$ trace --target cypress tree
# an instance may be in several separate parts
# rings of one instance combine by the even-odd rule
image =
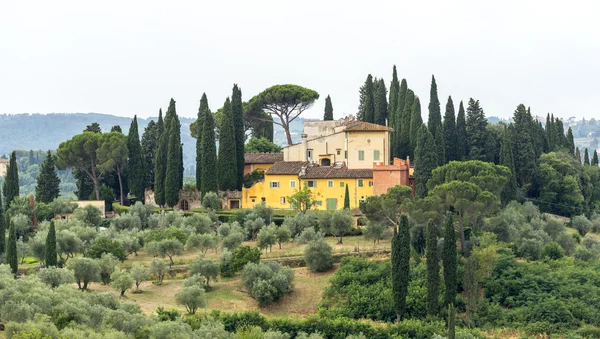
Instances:
[[[436,146],[439,149],[443,149],[445,145],[441,144],[437,144],[437,141],[444,140],[437,135],[439,126],[441,132],[442,123],[440,103],[438,97],[437,90],[437,86],[434,75],[432,75],[431,85],[430,90],[430,100],[428,108],[429,112],[428,121],[428,127],[429,131],[433,134],[436,141]],[[444,163],[444,158],[438,159],[440,163]]]
[[[35,156],[33,150],[30,150],[28,160],[28,164],[30,165],[34,165],[35,163]]]
[[[457,141],[456,120],[454,107],[453,102],[451,96],[449,96],[447,101],[446,108],[443,120],[443,129],[444,139],[443,137],[444,145],[445,161],[446,163],[454,160],[458,160],[457,153]]]
[[[8,208],[15,197],[19,196],[19,179],[17,162],[16,157],[16,153],[14,150],[11,154],[8,167],[3,186],[3,191],[5,202],[5,206],[7,210]]]
[[[48,204],[58,197],[60,193],[60,180],[57,174],[54,158],[49,150],[46,157],[46,158],[42,164],[37,179],[36,189],[35,191],[36,201]]]
[[[180,122],[176,112],[175,102],[172,98],[167,113],[168,123],[165,123],[166,138],[167,142],[167,157],[165,177],[165,186],[164,190],[165,194],[165,205],[172,207],[176,206],[179,201],[179,193],[182,187],[182,170],[183,166],[182,159],[182,147],[180,133]]]
[[[496,163],[498,158],[497,140],[493,132],[492,131],[488,131],[485,143],[486,158],[485,161],[492,163]]]
[[[456,310],[453,304],[449,304],[451,305],[448,305],[447,320],[447,329],[448,327],[447,334],[447,339],[455,339],[456,316]]]
[[[403,159],[406,159],[411,154],[410,143],[410,122],[414,100],[415,99],[414,92],[408,88],[405,99],[405,104],[403,112],[400,119],[401,123],[400,128],[399,145],[398,156]]]
[[[500,165],[505,166],[510,169],[510,177],[507,184],[504,189],[501,195],[502,201],[504,205],[513,200],[517,200],[517,192],[518,188],[516,179],[515,166],[514,168],[513,144],[511,134],[506,126],[504,129],[503,136],[500,153]]]
[[[15,227],[13,222],[11,220],[10,224],[8,242],[6,252],[6,259],[8,264],[10,265],[11,271],[15,277],[17,273],[18,269],[17,246],[17,240]]]
[[[410,156],[414,161],[414,156],[417,145],[418,133],[419,129],[423,123],[421,115],[421,106],[419,96],[415,97],[411,113],[410,126],[410,131],[409,135],[410,139],[410,149],[411,151]]]
[[[569,127],[567,132],[566,143],[568,145],[566,145],[568,149],[571,154],[574,154],[574,150],[575,146],[574,141],[574,136],[571,127]]]
[[[145,174],[145,179],[144,189],[154,189],[154,162],[156,149],[158,141],[157,140],[157,131],[158,127],[154,120],[151,120],[146,127],[142,136],[141,146],[143,154]]]
[[[241,190],[243,185],[245,159],[244,156],[245,132],[244,127],[244,117],[242,101],[242,93],[240,88],[235,84],[234,84],[231,101],[231,110],[233,118],[233,123],[235,134],[237,177],[236,189]],[[273,124],[271,122],[271,130]]]
[[[487,136],[487,129],[486,131],[487,121],[482,108],[480,107],[479,100],[475,100],[470,98],[467,110],[466,133],[469,147],[468,156],[470,160],[480,160],[485,161],[486,156],[485,143]]]
[[[333,109],[331,99],[329,95],[328,95],[325,100],[324,118],[322,119],[325,121],[329,121],[333,120]]]
[[[599,164],[599,162],[597,150],[594,150],[593,156],[591,162],[591,166],[598,166]]]
[[[363,121],[373,123],[374,121],[374,110],[375,110],[373,77],[370,73],[366,79],[365,83],[360,89],[360,98],[358,114],[357,119]]]
[[[528,184],[532,181],[536,165],[536,160],[534,152],[533,145],[530,134],[531,117],[527,112],[524,105],[520,104],[515,111],[513,116],[514,124],[514,132],[512,136],[513,142],[513,150],[516,176],[520,182],[522,187]]]
[[[128,132],[127,141],[127,146],[129,153],[129,157],[127,165],[127,173],[128,185],[131,193],[140,201],[144,201],[145,184],[146,180],[145,176],[146,172],[144,166],[145,162],[144,161],[142,149],[139,137],[138,125],[137,120],[137,116],[135,115]]]
[[[394,227],[394,235],[392,239],[392,251],[391,255],[392,275],[392,290],[394,305],[397,317],[397,321],[400,322],[406,309],[406,297],[408,293],[409,276],[410,244],[410,233],[408,219],[406,215],[402,215],[400,218],[400,222],[398,228]]]
[[[556,145],[555,140],[555,136],[553,122],[553,116],[552,114],[552,118],[548,112],[547,116],[545,129],[549,145],[549,150],[552,151],[554,150]]]
[[[5,254],[6,250],[6,231],[7,219],[5,215],[2,200],[2,194],[0,194],[0,257]]]
[[[434,137],[435,149],[437,150],[437,154],[438,164],[440,166],[444,165],[445,158],[444,137],[444,136],[441,125],[438,125],[436,133],[435,132]]]
[[[155,155],[154,172],[154,196],[156,204],[163,207],[165,204],[165,197],[164,186],[166,170],[167,143],[165,141],[166,134],[164,120],[163,122],[162,110],[159,110],[159,115],[157,125],[157,146]]]
[[[231,109],[231,103],[229,98],[227,98],[223,107],[223,114],[219,138],[218,160],[219,186],[220,190],[235,190],[237,186],[237,169],[236,148],[234,132],[234,124]]]
[[[589,155],[588,148],[585,148],[584,157],[584,165],[586,166],[590,166],[590,159]]]
[[[462,100],[459,105],[459,110],[457,115],[456,128],[456,139],[457,149],[456,154],[457,160],[466,160],[468,155],[468,142],[466,128],[466,120],[464,107]]]
[[[579,148],[577,147],[575,152],[575,156],[577,160],[581,165],[582,162],[581,153]]]
[[[406,80],[402,79],[399,90],[398,95],[398,100],[395,108],[395,112],[390,113],[395,115],[394,116],[396,126],[394,132],[395,135],[393,139],[395,143],[390,147],[393,151],[395,157],[401,157],[400,152],[401,148],[401,139],[403,119],[402,120],[406,99],[408,89]]]
[[[56,239],[56,234],[54,220],[51,220],[50,226],[48,234],[46,239],[45,250],[45,255],[46,267],[57,266],[57,252],[56,248],[57,244]]]
[[[208,111],[208,105],[207,98],[204,92],[201,98],[197,117],[196,132],[196,187],[199,191],[201,188],[202,166],[202,138],[204,118],[204,112]]]
[[[443,265],[443,271],[445,287],[445,292],[444,305],[454,305],[457,292],[457,257],[456,238],[452,214],[448,212],[446,217],[444,229],[444,237],[442,257]]]
[[[387,90],[383,79],[376,79],[374,83],[374,123],[381,125],[385,125],[388,117],[388,105],[386,95],[387,97]]]
[[[431,178],[432,172],[437,166],[437,154],[434,141],[433,136],[429,131],[426,125],[422,123],[422,126],[419,130],[417,145],[415,151],[414,168],[415,186],[416,196],[421,198],[427,196],[427,181]]]
[[[427,225],[426,250],[427,282],[427,312],[431,317],[438,315],[438,305],[440,276],[439,273],[440,268],[439,265],[439,259],[437,249],[437,236],[434,222],[430,220]]]
[[[390,86],[389,99],[388,112],[389,122],[389,126],[394,130],[390,136],[390,145],[394,145],[394,141],[395,133],[397,126],[396,117],[395,113],[398,102],[398,96],[400,88],[400,84],[397,75],[396,67],[394,64],[393,71],[392,80]],[[392,157],[394,152],[391,149]]]
[[[344,209],[349,210],[350,208],[350,204],[349,189],[347,183],[345,186],[344,207]]]
[[[203,126],[201,146],[202,146],[202,162],[201,167],[202,171],[201,176],[201,188],[202,196],[209,192],[217,192],[218,188],[218,179],[215,138],[214,128],[215,129],[213,116],[207,104],[206,111],[203,112],[204,121]]]
[[[557,147],[559,148],[566,147],[567,145],[566,137],[564,131],[564,125],[562,120],[558,118],[556,118],[555,126],[556,130],[557,140]]]

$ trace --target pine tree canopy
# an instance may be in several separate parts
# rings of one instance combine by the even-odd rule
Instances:
[[[60,193],[60,179],[56,172],[56,167],[54,158],[49,150],[46,157],[46,158],[42,164],[37,179],[37,183],[35,193],[36,201],[48,204],[58,197]]]

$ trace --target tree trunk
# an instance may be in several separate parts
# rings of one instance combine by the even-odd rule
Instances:
[[[123,192],[122,178],[121,177],[120,168],[118,164],[116,168],[117,169],[118,181],[119,181],[120,193],[120,203],[122,206],[124,205]]]
[[[288,145],[292,145],[293,143],[291,135],[289,130],[289,126],[284,126],[284,130],[286,134]]]
[[[122,290],[120,294],[121,297],[124,297],[125,290]]]
[[[91,176],[94,183],[94,187],[96,195],[96,200],[100,200],[99,181],[97,176],[96,173],[95,165],[93,163],[92,166],[92,176]]]
[[[171,270],[173,263],[174,265],[174,262],[171,255],[168,255],[170,260],[170,268]]]

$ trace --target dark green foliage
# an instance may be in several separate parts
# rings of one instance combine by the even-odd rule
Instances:
[[[567,144],[566,145],[567,149],[572,153],[570,154],[574,154],[575,148],[574,138],[572,129],[569,127],[567,132],[566,141]]]
[[[264,176],[264,171],[260,170],[253,170],[253,171],[249,173],[244,176],[244,187],[249,188],[256,183],[264,179],[265,175]]]
[[[455,331],[456,323],[456,310],[453,304],[449,304],[451,305],[448,305],[448,310],[447,315],[448,313],[447,320],[447,339],[455,339],[455,335],[456,329]]]
[[[570,216],[582,214],[586,208],[585,201],[590,198],[591,193],[590,188],[590,178],[587,174],[584,167],[574,157],[567,153],[561,152],[551,152],[540,157],[539,174],[539,205],[541,210],[559,215]]]
[[[421,106],[419,97],[417,96],[414,101],[411,114],[410,125],[410,131],[409,135],[410,139],[410,146],[411,154],[410,152],[411,159],[414,159],[415,151],[417,146],[418,134],[419,129],[423,123],[421,115]]]
[[[230,277],[239,272],[243,269],[246,264],[251,263],[257,263],[260,261],[260,257],[262,253],[260,249],[256,247],[244,246],[238,246],[232,253],[231,258],[227,266],[221,266],[221,272],[222,276],[226,277]]]
[[[290,268],[274,263],[267,264],[259,263],[249,263],[244,268],[241,275],[242,281],[249,292],[250,296],[257,300],[258,304],[262,306],[278,301],[286,294],[293,290],[293,283],[294,273]]]
[[[253,136],[244,146],[245,153],[278,153],[282,151],[282,148],[278,145],[270,141],[266,138],[260,137],[255,137]]]
[[[57,174],[54,158],[49,150],[46,157],[46,158],[41,166],[37,179],[36,192],[35,190],[36,201],[48,204],[58,197],[60,193],[60,180]]]
[[[438,251],[437,232],[434,222],[430,220],[427,225],[426,234],[426,254],[427,262],[426,260],[427,270],[427,314],[431,316],[437,316],[439,309],[438,301],[439,297],[440,271]]]
[[[466,120],[464,107],[462,100],[459,106],[459,110],[457,115],[456,130],[457,150],[456,152],[457,160],[463,160],[467,159],[469,147],[468,146],[468,141],[466,127]]]
[[[580,164],[582,163],[582,160],[581,153],[578,147],[576,147],[575,156],[575,157]]]
[[[437,142],[444,139],[443,137],[438,135],[438,127],[440,132],[442,131],[442,123],[440,103],[438,96],[437,90],[437,86],[434,75],[432,75],[430,90],[430,99],[428,108],[429,112],[428,119],[428,123],[427,121],[429,131],[433,134],[436,141],[436,149],[441,150],[442,153],[444,149],[444,144],[438,144]],[[438,154],[438,162],[441,166],[444,162],[445,157],[440,157],[441,154]]]
[[[205,93],[203,93],[200,104],[197,117],[196,126],[196,186],[199,191],[201,189],[202,167],[202,153],[203,155],[202,140],[203,126],[206,112],[210,112],[208,105],[207,98]]]
[[[583,164],[586,166],[590,166],[591,162],[590,164],[590,159],[589,155],[588,148],[585,148],[584,155],[584,160]]]
[[[487,136],[487,120],[485,117],[483,109],[480,107],[479,100],[475,100],[470,97],[467,109],[466,132],[469,149],[468,154],[468,158],[472,160],[480,160],[485,161],[486,157],[485,143]]]
[[[498,155],[497,140],[495,135],[495,131],[492,129],[488,129],[487,138],[486,136],[485,145],[486,156],[485,161],[488,162],[493,163],[497,163],[498,161],[497,159]]]
[[[467,261],[463,281],[463,285],[464,293],[466,300],[466,304],[467,324],[470,329],[472,326],[472,320],[475,312],[476,312],[480,294],[478,282],[477,272],[476,272],[478,263],[477,259],[472,256],[467,259]]]
[[[84,132],[101,133],[102,133],[99,123],[95,122],[94,122],[89,125],[87,125],[85,130],[84,131]]]
[[[231,113],[233,121],[235,137],[235,141],[237,174],[237,179],[236,188],[240,190],[242,189],[244,172],[244,166],[245,162],[244,157],[244,145],[246,138],[244,126],[244,114],[242,100],[242,93],[240,88],[234,83],[231,100]],[[271,129],[271,141],[272,139],[272,123],[268,124]]]
[[[333,267],[333,254],[332,256],[333,248],[322,238],[320,238],[315,240],[309,241],[304,251],[304,259],[307,266],[311,272],[325,272]]]
[[[415,97],[414,92],[410,89],[408,89],[406,94],[405,101],[405,105],[401,115],[400,116],[400,128],[398,156],[403,159],[406,159],[411,154],[410,141],[410,121],[412,112],[412,108],[414,103]]]
[[[155,154],[158,142],[158,128],[156,123],[152,119],[146,127],[142,136],[141,145],[141,149],[143,154],[145,175],[145,179],[144,189],[154,189],[154,164]]]
[[[414,170],[416,197],[425,197],[428,191],[427,186],[427,182],[431,176],[433,169],[437,167],[437,153],[435,149],[435,144],[432,135],[424,124],[423,124],[419,131],[419,134],[415,151],[415,157],[414,161],[415,165]]]
[[[554,126],[554,119],[553,114],[551,117],[549,113],[548,113],[546,118],[545,131],[547,136],[549,147],[549,151],[551,151],[555,150],[556,142],[556,136],[554,132],[555,131]]]
[[[10,266],[12,274],[16,276],[18,269],[17,245],[17,239],[15,227],[11,220],[9,229],[8,242],[6,252],[6,261]]]
[[[344,204],[344,209],[350,209],[350,202],[349,189],[348,185],[345,185],[345,189]]]
[[[444,305],[453,305],[455,302],[457,291],[457,259],[456,236],[454,228],[453,218],[451,213],[447,213],[447,214],[444,226],[444,238],[442,254],[444,282],[445,284],[445,290]]]
[[[237,165],[236,142],[235,137],[233,117],[231,109],[231,103],[228,97],[223,105],[223,119],[222,119],[219,139],[218,162],[218,170],[219,190],[235,190],[237,187],[238,178],[237,173],[238,168]]]
[[[123,246],[119,242],[115,240],[111,240],[106,237],[98,237],[95,242],[86,252],[87,257],[99,259],[105,253],[111,253],[113,256],[123,262],[127,257],[127,253]]]
[[[50,226],[45,245],[45,266],[48,267],[57,266],[57,252],[56,245],[57,247],[56,237],[56,233],[54,221],[53,220],[50,222]]]
[[[381,125],[386,125],[388,115],[387,91],[384,80],[382,79],[375,79],[373,85],[374,111],[374,123]]]
[[[437,152],[438,165],[440,166],[444,164],[445,162],[445,154],[444,139],[444,135],[441,126],[438,126],[438,130],[434,135],[434,140],[435,148]]]
[[[397,321],[400,322],[406,311],[406,298],[408,294],[410,259],[410,229],[407,215],[401,215],[398,229],[394,231],[394,235],[392,239],[392,252],[391,256],[392,268],[391,277],[392,275],[392,291],[394,304],[394,308],[396,313]]]
[[[530,133],[532,128],[533,119],[523,104],[520,104],[515,111],[513,116],[514,122],[514,133],[512,133],[514,159],[516,176],[521,187],[526,187],[531,184],[536,166],[536,160],[532,141]]]
[[[396,119],[396,109],[398,102],[398,97],[400,88],[400,84],[397,75],[396,67],[394,64],[393,69],[393,73],[392,80],[390,86],[389,98],[388,111],[388,120],[389,120],[388,124],[393,130],[390,136],[390,145],[395,145],[394,140],[398,123]],[[394,153],[392,150],[392,157]]]
[[[200,191],[204,194],[210,192],[217,192],[218,188],[217,162],[216,155],[215,134],[214,129],[215,129],[213,117],[208,107],[208,103],[207,102],[206,110],[203,115],[204,121],[202,125],[203,129],[201,136],[201,146],[202,150],[201,165],[201,181]]]
[[[374,95],[374,89],[373,78],[371,74],[369,74],[366,79],[365,84],[361,87],[359,91],[360,95],[359,106],[357,118],[359,120],[373,123],[374,121],[375,102]]]
[[[325,100],[325,103],[324,116],[323,120],[327,121],[329,120],[333,120],[333,109],[331,99],[329,95],[328,95]]]
[[[164,187],[166,170],[167,150],[167,139],[166,139],[168,132],[165,132],[165,126],[162,115],[162,110],[160,110],[157,125],[157,146],[155,154],[154,163],[154,196],[156,204],[160,206],[165,206],[165,194]]]
[[[13,151],[10,156],[7,172],[4,179],[3,188],[4,201],[6,210],[15,197],[19,196],[19,177],[16,157],[16,153],[17,152]]]
[[[6,227],[8,223],[8,219],[5,212],[3,205],[2,199],[2,195],[0,193],[0,257],[1,257],[5,254],[6,250]]]
[[[598,154],[596,149],[595,148],[591,162],[591,166],[596,166],[596,168],[599,164]]]
[[[183,163],[181,137],[181,127],[179,119],[176,112],[175,102],[172,98],[166,115],[169,123],[165,123],[165,131],[167,131],[167,136],[163,139],[168,141],[167,150],[167,158],[165,176],[165,204],[171,207],[175,206],[179,201],[179,193],[183,185]],[[168,124],[168,129],[166,128]]]
[[[447,162],[455,160],[459,160],[457,154],[457,137],[455,112],[453,102],[450,95],[447,102],[443,121],[444,147],[445,162]]]
[[[395,108],[395,112],[389,113],[395,115],[395,122],[393,143],[391,147],[393,155],[396,157],[400,157],[399,153],[401,149],[401,139],[403,119],[403,115],[406,102],[406,98],[408,89],[406,80],[402,79],[399,89],[398,94],[398,100]]]
[[[129,129],[127,139],[127,146],[129,153],[129,158],[127,164],[127,177],[130,191],[139,201],[143,201],[146,183],[146,176],[145,163],[141,146],[138,129],[137,116],[134,116],[134,118]]]
[[[502,192],[501,200],[505,205],[509,202],[517,199],[517,194],[518,188],[516,179],[516,175],[514,165],[514,161],[512,144],[512,133],[510,133],[508,128],[505,127],[502,141],[501,145],[500,156],[500,165],[507,167],[510,171],[510,176],[507,183],[505,188]]]

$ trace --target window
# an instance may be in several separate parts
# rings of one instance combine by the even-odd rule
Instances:
[[[369,181],[368,184],[369,187],[373,187],[373,181]]]
[[[295,180],[291,180],[289,183],[289,187],[292,188],[296,188],[296,182]]]
[[[322,201],[320,200],[316,200],[318,201],[314,201],[315,206],[322,206]]]
[[[337,155],[340,155],[341,153],[341,149],[337,149]]]
[[[279,187],[279,182],[277,181],[271,181],[270,184],[270,188],[279,188],[280,186]]]
[[[316,186],[316,181],[312,180],[308,180],[307,182],[306,180],[306,186],[310,188],[315,188]]]
[[[344,182],[340,182],[340,187],[343,187],[341,188],[345,187],[345,186]]]
[[[312,160],[313,156],[313,151],[314,150],[311,149],[307,150],[307,157],[309,161]]]
[[[379,161],[380,159],[380,151],[378,150],[374,150],[374,161]]]
[[[363,179],[358,179],[358,187],[363,187],[364,184]]]
[[[280,204],[285,205],[286,203],[286,197],[280,197]]]
[[[254,203],[257,201],[254,199],[251,200],[253,204]]]
[[[358,152],[358,160],[360,161],[364,161],[364,151],[360,150]]]
[[[329,180],[328,182],[328,186],[329,188],[333,188],[334,186],[334,182],[333,180]]]

